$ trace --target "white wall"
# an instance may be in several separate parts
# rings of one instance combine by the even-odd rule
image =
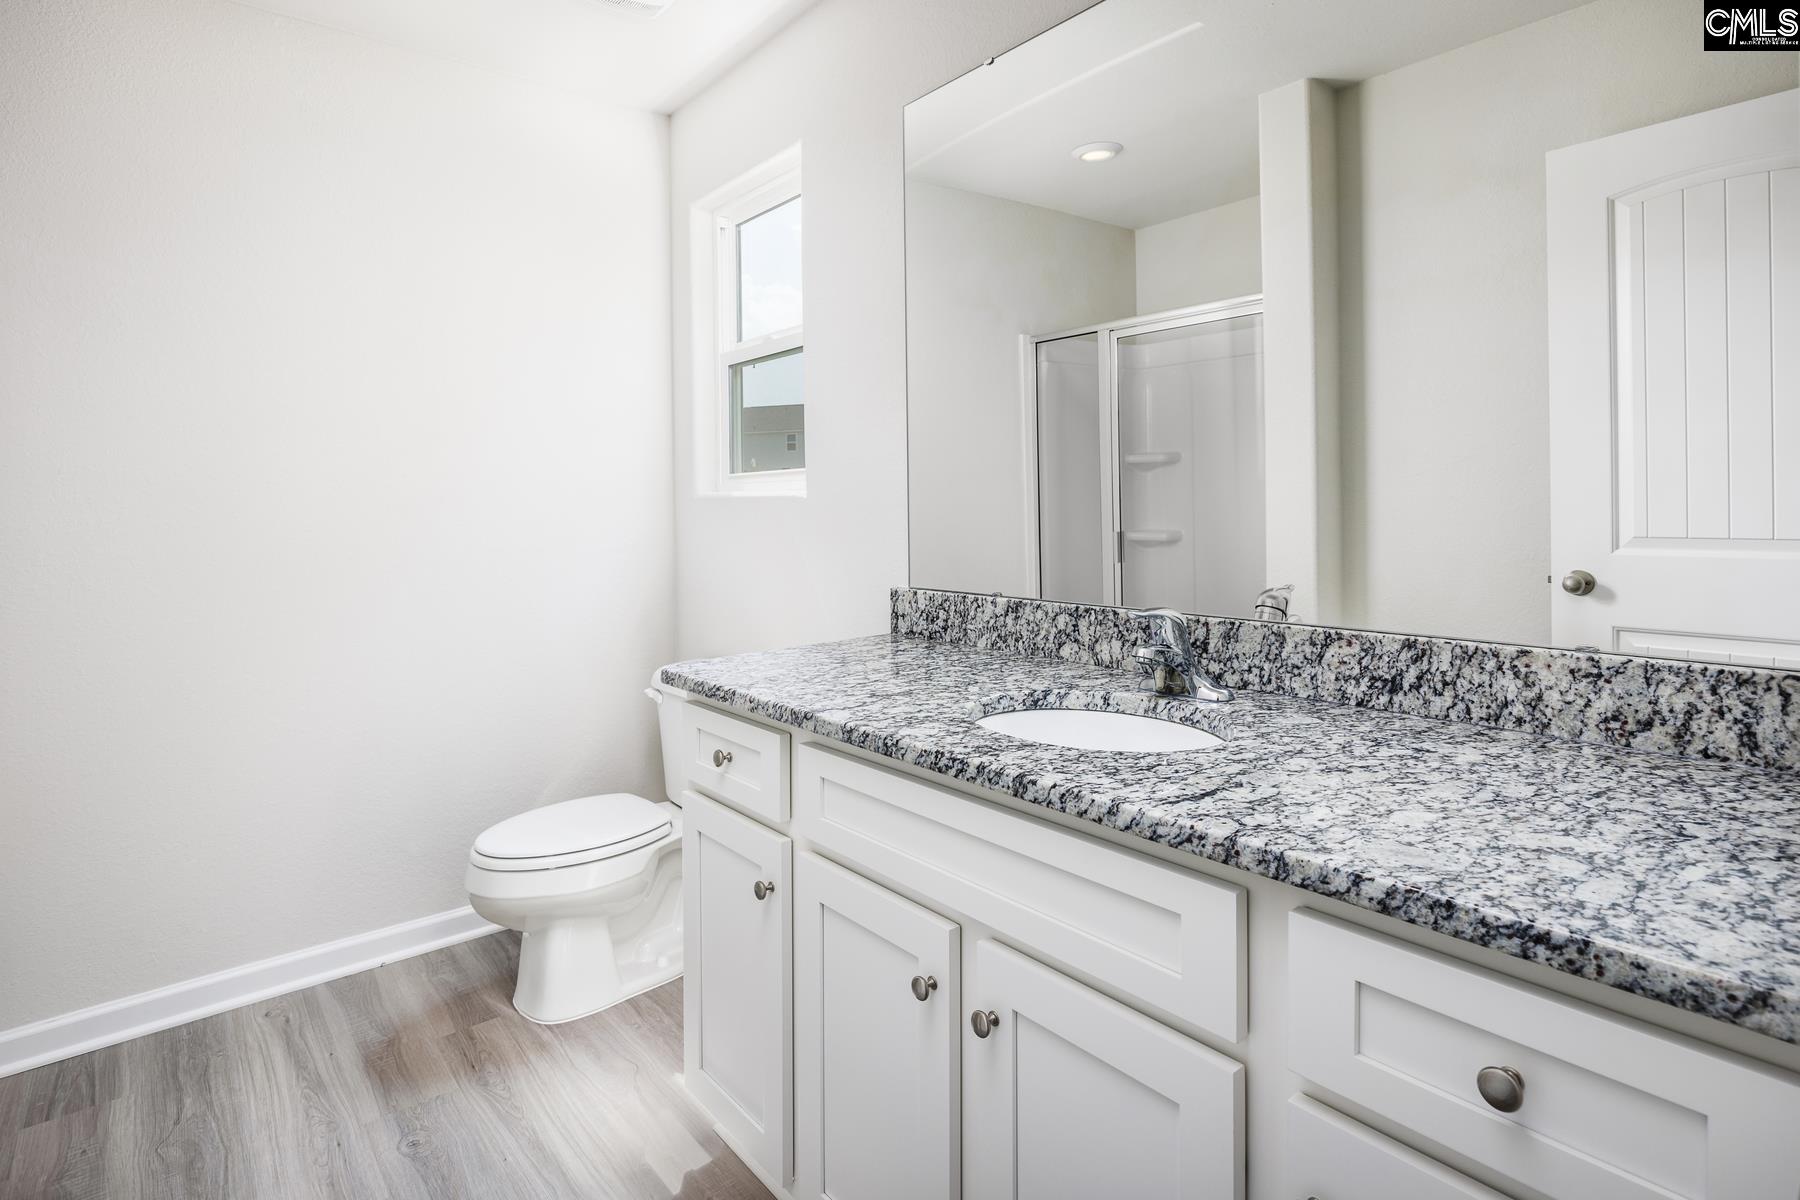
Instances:
[[[600,790],[659,788],[651,708],[639,692],[654,664],[671,656],[666,141],[664,119],[616,111],[217,0],[18,0],[0,8],[0,914],[0,1028],[460,905],[468,843],[484,825],[537,803]]]
[[[690,376],[688,253],[684,238],[675,245],[675,393],[678,652],[686,657],[877,632],[887,628],[887,588],[907,582],[902,105],[1084,7],[1088,0],[1019,0],[1003,5],[885,0],[825,0],[673,116],[671,131],[672,212],[684,228],[693,202],[798,140],[804,144],[808,487],[805,499],[697,497],[692,476],[693,382]]]
[[[1137,313],[1151,313],[1257,293],[1262,289],[1260,197],[1254,196],[1136,230]]]
[[[1321,80],[1304,78],[1259,96],[1260,225],[1264,233],[1264,361],[1266,568],[1270,586],[1293,585],[1291,619],[1330,623],[1340,621],[1340,509],[1337,182],[1335,143],[1335,92]]]
[[[1668,0],[1603,0],[1366,81],[1339,93],[1345,624],[1543,644],[1550,637],[1547,577],[1582,565],[1548,561],[1549,513],[1544,158],[1546,151],[1796,86],[1792,55],[1701,53],[1695,7]]]
[[[907,355],[911,578],[914,586],[1034,596],[1037,586],[1021,531],[1029,527],[1024,486],[1027,458],[1021,377],[1023,335],[1055,332],[1129,315],[1134,301],[1133,233],[1127,229],[1013,201],[915,181],[907,184]]]

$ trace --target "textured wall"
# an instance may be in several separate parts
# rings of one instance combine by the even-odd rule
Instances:
[[[483,826],[534,804],[605,789],[660,789],[651,708],[640,692],[654,664],[671,656],[665,119],[608,109],[348,35],[217,0],[20,0],[0,7],[0,915],[0,1029],[461,905],[467,846]]]

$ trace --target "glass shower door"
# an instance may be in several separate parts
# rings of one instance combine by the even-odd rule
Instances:
[[[1038,342],[1036,346],[1036,501],[1040,594],[1044,599],[1089,604],[1116,604],[1110,471],[1110,403],[1103,387],[1102,356],[1106,343],[1098,331]]]
[[[1123,605],[1172,607],[1186,611],[1249,617],[1266,580],[1262,350],[1262,316],[1259,303],[1251,312],[1242,306],[1114,333],[1112,341],[1116,390],[1119,601]]]

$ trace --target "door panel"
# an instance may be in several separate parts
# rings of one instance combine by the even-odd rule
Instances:
[[[1800,540],[1800,474],[1794,467],[1800,463],[1800,339],[1791,332],[1800,328],[1800,168],[1771,171],[1769,192],[1770,222],[1771,401],[1774,431],[1772,453],[1789,468],[1777,474],[1774,489],[1774,533],[1781,539]]]
[[[685,921],[684,1046],[686,1085],[730,1138],[772,1178],[791,1179],[790,1109],[792,1092],[791,919],[791,841],[691,791],[683,795],[683,841]]]
[[[1800,656],[1800,609],[1778,602],[1800,590],[1800,339],[1790,332],[1800,328],[1800,95],[1797,90],[1554,151],[1547,158],[1553,579],[1583,569],[1599,582],[1586,596],[1550,589],[1554,643],[1689,657],[1683,648],[1706,647],[1702,657],[1766,662]]]
[[[1120,332],[1114,339],[1119,452],[1118,481],[1122,545],[1122,604],[1169,606],[1185,611],[1251,616],[1256,597],[1269,583],[1265,570],[1264,416],[1262,404],[1261,313],[1201,318],[1144,332]]]
[[[1115,603],[1113,525],[1107,447],[1110,443],[1110,414],[1102,392],[1100,337],[1095,332],[1035,343],[1036,429],[1036,471],[1029,501],[1036,506],[1040,596],[1049,600],[1093,604]]]
[[[1265,438],[1284,435],[1265,428],[1262,400],[1261,298],[1252,296],[1200,306],[1172,314],[1123,320],[1091,332],[1030,340],[1032,400],[1028,418],[1035,470],[1027,472],[1027,507],[1035,519],[1034,553],[1039,594],[1044,599],[1087,603],[1164,605],[1195,611],[1251,615],[1256,595],[1269,583],[1265,570],[1271,533],[1266,528]]]
[[[964,1185],[972,1197],[1078,1200],[1100,1195],[1191,1200],[1233,1200],[1243,1196],[1243,1067],[1180,1034],[1000,944],[983,939],[975,947],[964,1007],[996,1018],[985,1037],[964,1017],[965,1122]]]
[[[837,1200],[876,1200],[891,1196],[952,1198],[960,1195],[960,1111],[957,1022],[960,1006],[960,931],[957,925],[816,855],[802,853],[796,866],[796,1196]],[[914,993],[914,978],[932,981],[922,1000]]]
[[[1328,1197],[1332,1200],[1505,1200],[1499,1194],[1303,1096],[1295,1095],[1288,1102],[1284,1168],[1288,1194],[1297,1197]]]

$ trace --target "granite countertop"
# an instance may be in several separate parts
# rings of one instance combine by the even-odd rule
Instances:
[[[1138,689],[1138,678],[1115,671],[885,635],[797,648],[676,664],[662,669],[661,680],[705,700],[1371,910],[1441,933],[1793,1043],[1800,1043],[1800,774],[1698,761],[1257,693],[1242,693],[1229,705],[1230,741],[1218,748],[1167,755],[1075,750],[1017,740],[974,725],[969,702],[998,693],[1045,689]]]

